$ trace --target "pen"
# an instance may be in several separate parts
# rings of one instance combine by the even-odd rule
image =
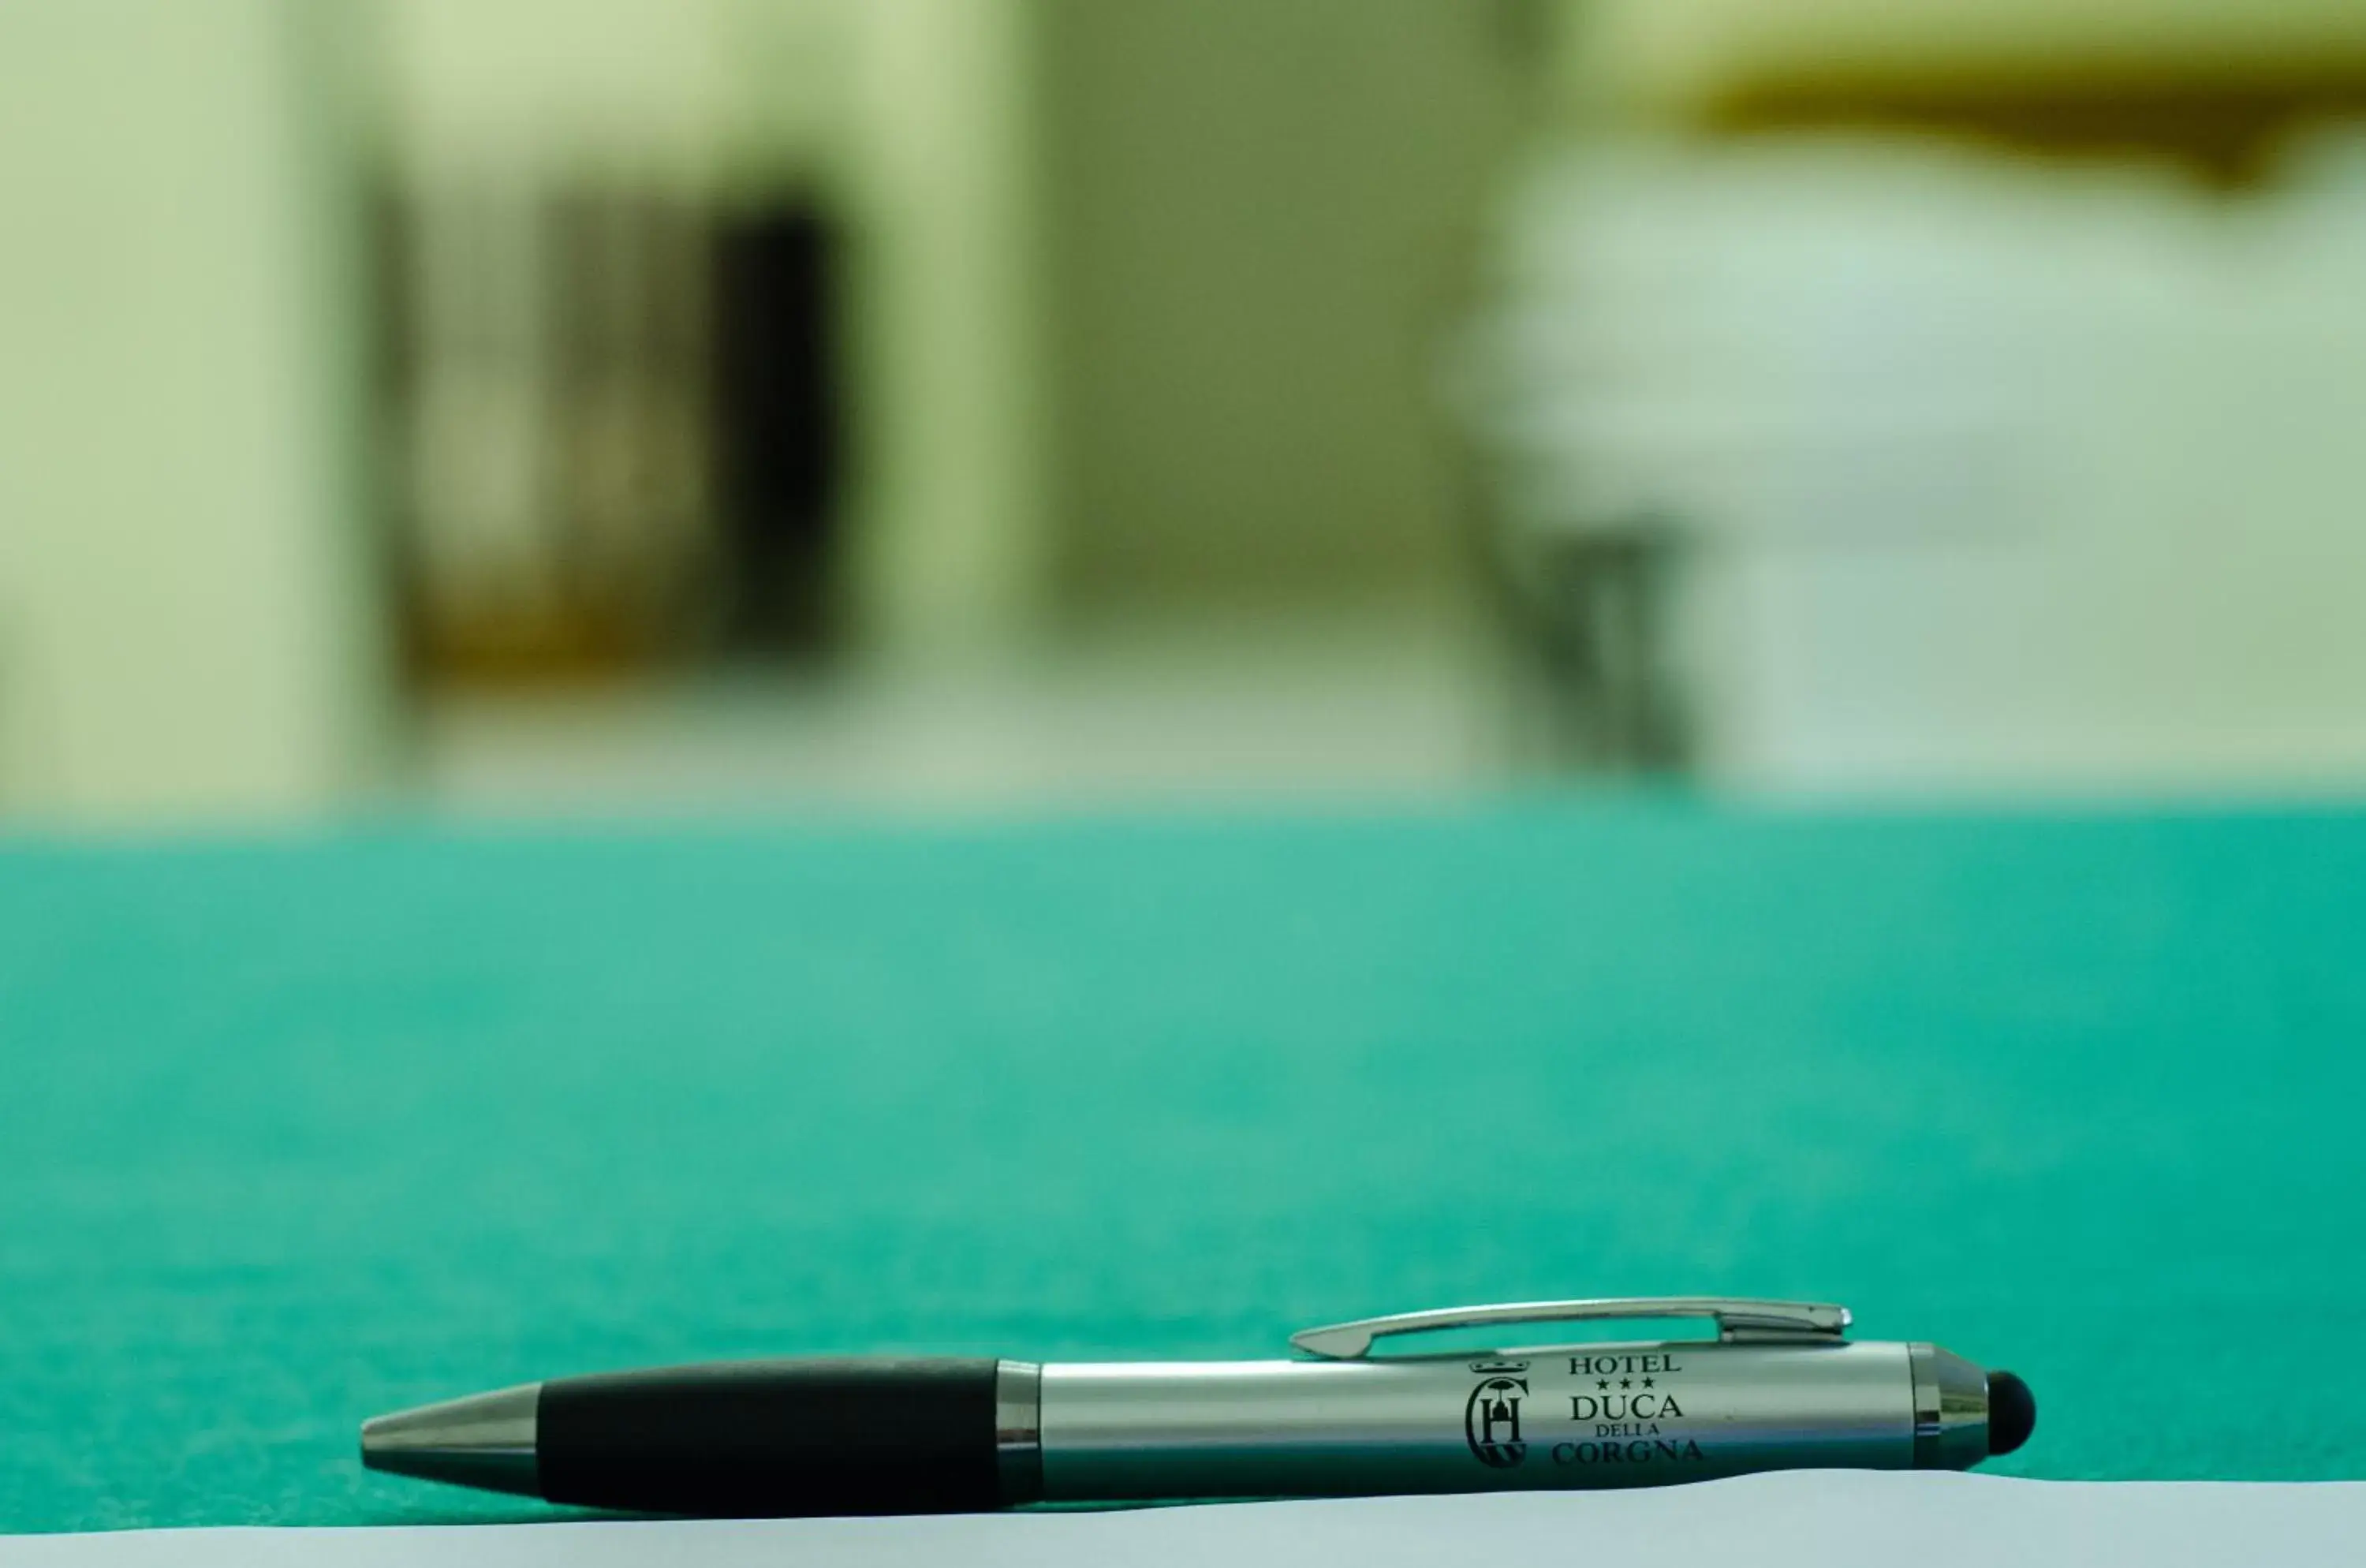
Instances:
[[[362,1426],[362,1461],[370,1468],[604,1509],[740,1517],[976,1511],[1041,1502],[1357,1495],[1661,1484],[1782,1468],[1964,1469],[2021,1446],[2035,1423],[2027,1385],[1929,1344],[1848,1340],[1848,1309],[1822,1303],[1684,1296],[1499,1304],[1399,1314],[1307,1330],[1291,1337],[1303,1359],[1220,1362],[1037,1363],[986,1359],[814,1359],[749,1361],[559,1379],[381,1416]],[[1663,1317],[1713,1318],[1718,1337],[1373,1356],[1375,1342],[1403,1334]]]

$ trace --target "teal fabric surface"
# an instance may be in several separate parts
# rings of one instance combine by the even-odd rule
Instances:
[[[1731,814],[1674,805],[1538,805],[1433,817],[538,834],[397,831],[293,842],[0,851],[0,1530],[547,1517],[535,1506],[365,1474],[352,1436],[366,1413],[552,1373],[738,1355],[874,1350],[1036,1355],[1260,1356],[1304,1323],[1471,1300],[1700,1291],[1847,1301],[1868,1337],[1927,1337],[2030,1378],[2043,1406],[2036,1438],[1998,1470],[2056,1477],[2366,1477],[2366,818],[2341,815],[1856,819]]]

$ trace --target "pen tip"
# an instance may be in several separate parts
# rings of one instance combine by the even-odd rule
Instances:
[[[1989,1416],[1988,1421],[1989,1453],[1991,1457],[2011,1453],[2023,1445],[2033,1431],[2037,1415],[2034,1395],[2026,1383],[2017,1375],[2008,1371],[1991,1371],[1988,1375]]]
[[[360,1434],[361,1461],[370,1469],[472,1486],[533,1495],[539,1495],[536,1442],[540,1384],[531,1384],[373,1417],[363,1424]]]

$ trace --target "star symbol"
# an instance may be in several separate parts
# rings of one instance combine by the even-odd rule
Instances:
[[[1606,1379],[1597,1381],[1597,1389],[1606,1391],[1609,1385],[1608,1381]]]
[[[1631,1388],[1632,1384],[1631,1380],[1626,1379],[1619,1380],[1621,1389]]]
[[[1654,1379],[1647,1377],[1642,1380],[1642,1386],[1646,1389],[1652,1389],[1655,1385]]]

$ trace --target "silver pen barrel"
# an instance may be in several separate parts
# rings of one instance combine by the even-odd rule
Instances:
[[[1004,1406],[1016,1412],[1032,1403],[1033,1454],[1017,1438],[1026,1417],[1009,1417],[1004,1475],[1049,1501],[1360,1495],[1651,1485],[1783,1468],[1967,1468],[1990,1453],[1989,1377],[1974,1365],[1932,1345],[1831,1339],[1820,1343],[1686,1340],[1423,1357],[1191,1363],[1005,1364]]]

